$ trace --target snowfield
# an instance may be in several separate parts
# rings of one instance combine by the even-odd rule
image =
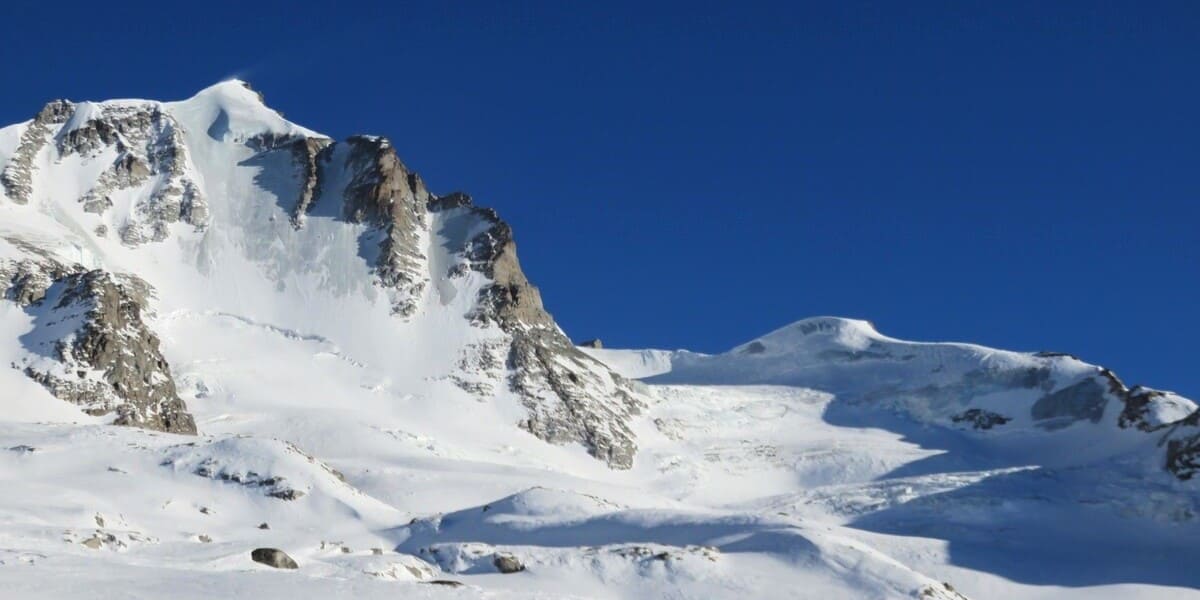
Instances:
[[[181,103],[132,100],[73,104],[0,131],[0,272],[7,288],[0,319],[0,425],[0,596],[19,598],[841,598],[983,599],[998,598],[1200,598],[1200,501],[1196,403],[1175,394],[1124,385],[1114,374],[1069,355],[1009,352],[967,344],[911,342],[889,338],[864,321],[825,317],[804,319],[715,356],[684,351],[557,348],[558,327],[530,309],[529,291],[500,258],[480,267],[503,228],[468,205],[445,202],[412,218],[393,210],[386,225],[347,217],[340,203],[363,178],[342,145],[306,162],[331,140],[284,120],[241,82],[220,83]],[[131,410],[130,382],[183,401],[197,433],[112,424]],[[72,303],[77,272],[94,269],[136,278]],[[299,568],[277,569],[250,559],[255,548],[282,549]],[[486,313],[501,277],[511,278],[510,312]],[[148,403],[138,418],[157,419],[166,404]]]

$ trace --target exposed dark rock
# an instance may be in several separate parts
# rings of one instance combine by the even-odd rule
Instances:
[[[206,459],[193,470],[193,474],[211,479],[232,483],[252,488],[261,488],[266,496],[283,500],[295,500],[304,496],[305,492],[288,487],[285,483],[286,479],[281,476],[267,476],[261,475],[254,471],[243,472],[235,470],[228,470],[215,459]],[[169,459],[165,464],[174,464]],[[260,526],[260,530],[268,528]]]
[[[266,496],[289,501],[296,500],[304,496],[305,492],[289,488],[285,489],[276,490],[267,492]]]
[[[124,546],[113,534],[101,532],[97,532],[91,537],[80,542],[84,546],[94,550],[99,549],[107,545],[111,545]]]
[[[470,207],[474,204],[471,196],[463,192],[457,191],[441,196],[431,198],[428,203],[428,210],[436,212],[453,208]]]
[[[289,146],[296,161],[300,165],[302,186],[295,210],[292,218],[294,226],[299,227],[312,204],[319,190],[319,166],[331,145],[331,141],[321,138],[305,138],[294,142]]]
[[[148,241],[161,241],[167,237],[170,223],[184,222],[201,229],[208,223],[208,207],[196,184],[186,174],[187,155],[179,125],[157,105],[105,106],[93,117],[69,131],[61,131],[78,109],[78,105],[59,99],[48,104],[27,127],[20,140],[16,151],[0,176],[0,182],[9,198],[20,204],[28,203],[32,192],[33,158],[51,143],[60,156],[79,154],[90,157],[107,148],[115,149],[116,157],[98,177],[94,185],[79,200],[87,212],[103,213],[114,204],[109,196],[117,191],[147,184],[153,185],[146,194],[139,196],[128,221],[122,225],[119,233],[124,244],[135,245]]]
[[[431,585],[436,585],[450,587],[460,587],[464,585],[461,582],[452,580],[430,580],[432,581],[422,582]]]
[[[22,134],[16,150],[0,175],[0,185],[4,186],[6,197],[19,204],[27,204],[32,193],[32,175],[34,159],[46,144],[50,142],[50,137],[63,123],[67,122],[74,111],[74,104],[65,100],[56,100],[47,104],[37,115]]]
[[[520,572],[525,570],[525,566],[515,557],[510,555],[498,555],[493,559],[493,564],[500,573],[507,574]]]
[[[1200,410],[1196,410],[1187,417],[1169,425],[1169,429],[1159,443],[1166,445],[1164,468],[1179,479],[1185,481],[1190,480],[1200,472]]]
[[[393,312],[404,317],[411,316],[416,309],[419,296],[426,286],[428,277],[424,265],[425,256],[420,249],[420,238],[427,225],[427,205],[431,197],[419,176],[408,170],[400,160],[391,144],[384,137],[356,136],[345,141],[349,148],[345,167],[352,176],[344,191],[345,216],[350,222],[374,224],[383,236],[378,246],[379,253],[375,267],[382,286],[394,291]]]
[[[1103,415],[1105,407],[1109,399],[1108,390],[1094,378],[1088,378],[1044,396],[1035,402],[1031,409],[1032,417],[1041,426],[1047,429],[1059,429],[1081,420],[1087,420],[1093,423],[1098,423]]]
[[[1164,392],[1138,386],[1122,395],[1125,405],[1117,423],[1123,428],[1134,427],[1142,431],[1151,432],[1169,426],[1169,424],[1153,424],[1148,421],[1148,412],[1153,400],[1167,396]]]
[[[70,274],[56,281],[42,296],[52,304],[52,313],[57,320],[78,319],[79,327],[54,345],[51,351],[63,369],[43,370],[29,366],[25,372],[59,398],[79,405],[91,415],[117,414],[113,423],[175,433],[196,434],[194,420],[179,397],[167,363],[160,351],[158,339],[142,320],[150,288],[134,277],[118,276],[97,270]],[[17,293],[29,297],[38,296],[27,288]]]
[[[1200,470],[1200,433],[1185,438],[1169,440],[1167,444],[1165,468],[1181,480],[1191,480]]]
[[[944,582],[939,586],[928,586],[922,589],[919,596],[921,600],[969,600],[964,596],[955,590],[951,584]]]
[[[253,561],[278,569],[297,569],[299,566],[291,557],[281,550],[273,548],[259,548],[252,551],[251,556]]]
[[[601,340],[597,338],[583,341],[578,344],[581,347],[596,349],[603,349],[603,344]]]
[[[742,354],[759,354],[765,352],[766,348],[762,343],[758,341],[754,341],[746,345],[742,350]]]
[[[3,294],[5,298],[25,307],[41,302],[45,297],[46,293],[55,280],[62,278],[73,272],[79,272],[81,269],[70,269],[56,261],[48,259],[37,261],[29,258],[17,261],[0,262],[0,285],[8,284]]]
[[[262,522],[257,528],[261,530],[266,530],[270,529],[269,524],[265,522]]]
[[[26,454],[35,452],[38,448],[32,446],[26,445],[18,445],[7,448],[8,450],[22,454]]]
[[[245,142],[247,146],[259,152],[269,152],[277,150],[289,152],[297,169],[297,174],[300,181],[300,189],[291,217],[292,225],[298,229],[302,227],[306,216],[313,205],[320,191],[321,179],[321,164],[329,158],[334,142],[328,138],[268,132],[254,136]]]
[[[510,389],[518,394],[530,415],[519,425],[541,439],[554,443],[582,442],[590,453],[615,468],[631,468],[636,448],[629,421],[642,405],[631,382],[609,370],[573,345],[545,310],[538,290],[528,281],[519,264],[510,226],[499,218],[494,210],[470,205],[468,196],[459,195],[452,199],[430,203],[439,210],[465,211],[488,227],[467,241],[463,253],[465,268],[484,274],[491,282],[480,290],[476,309],[468,316],[479,327],[497,326],[511,337],[502,369],[490,369],[480,364],[481,370],[503,373]],[[488,348],[474,348],[481,359],[492,355]]]
[[[988,430],[995,426],[1007,423],[1012,419],[997,413],[976,408],[966,410],[962,413],[952,416],[953,422],[960,423],[967,423],[977,430]]]
[[[92,106],[86,121],[52,135],[58,124],[64,123],[81,108],[69,104],[69,114],[66,119],[59,116],[68,106],[52,103],[47,108],[55,117],[44,126],[31,127],[30,147],[40,148],[52,141],[60,157],[78,154],[90,158],[111,147],[117,156],[98,177],[93,186],[79,200],[87,212],[102,214],[113,205],[111,195],[117,191],[148,185],[147,193],[139,196],[127,221],[119,227],[122,243],[136,245],[149,241],[163,241],[169,234],[169,224],[185,222],[200,230],[208,224],[208,208],[196,182],[189,177],[187,153],[179,124],[157,104]],[[28,167],[16,174],[28,173]]]

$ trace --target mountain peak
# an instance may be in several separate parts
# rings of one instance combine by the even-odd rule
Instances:
[[[115,334],[104,337],[51,328],[58,315],[38,323],[49,344],[26,348],[2,364],[28,363],[28,374],[55,396],[100,414],[145,414],[138,424],[186,401],[202,406],[203,398],[178,394],[178,365],[165,362],[176,348],[166,333],[162,358],[154,353],[159,323],[148,315],[171,313],[206,322],[214,314],[235,315],[274,331],[304,332],[299,339],[335,340],[340,352],[395,386],[396,393],[493,403],[498,418],[554,444],[578,444],[613,468],[631,468],[637,445],[628,423],[641,404],[633,386],[575,348],[556,325],[518,263],[512,230],[493,210],[474,205],[462,194],[437,197],[404,165],[384,137],[355,136],[339,143],[286,120],[241,79],[219,82],[182,101],[52,102],[0,140],[0,236],[0,282],[15,273],[32,283],[0,292],[36,303],[52,288],[81,287],[79,306],[126,307],[131,313],[121,322],[103,322],[104,309],[71,324]],[[109,354],[77,351],[55,355],[63,339],[99,340],[119,358],[141,357],[121,369],[108,369]],[[139,278],[123,286],[75,285],[79,273],[93,273],[92,279],[129,274]],[[160,386],[137,390],[129,381],[161,382]]]
[[[869,321],[829,316],[819,316],[802,319],[770,332],[758,338],[734,348],[731,353],[754,354],[781,352],[792,352],[799,348],[807,348],[835,346],[853,348],[863,348],[873,340],[885,339]]]
[[[249,82],[241,79],[231,78],[216,83],[205,88],[194,94],[193,98],[202,97],[220,97],[227,101],[248,102],[266,107],[264,96],[252,87]]]
[[[215,140],[222,141],[231,136],[235,139],[244,139],[264,132],[289,136],[326,138],[327,137],[286,120],[280,112],[266,105],[262,94],[255,90],[245,81],[238,79],[231,79],[222,81],[203,89],[187,100],[167,104],[168,109],[188,127],[207,132]]]

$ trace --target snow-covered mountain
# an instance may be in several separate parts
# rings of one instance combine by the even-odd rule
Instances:
[[[0,588],[20,597],[65,597],[83,589],[101,597],[338,596],[929,598],[1185,596],[1200,585],[1189,558],[1198,548],[1200,413],[1192,401],[1167,392],[1127,386],[1111,372],[1062,354],[1008,352],[964,344],[906,342],[885,337],[866,322],[832,318],[805,319],[715,356],[679,351],[576,348],[556,324],[518,263],[511,227],[463,193],[436,194],[400,160],[388,139],[360,135],[338,142],[283,119],[243,82],[229,80],[183,101],[50,102],[30,120],[0,131],[0,365],[5,417],[1,419]]]
[[[77,403],[94,415],[118,414],[121,422],[173,432],[196,433],[167,364],[183,367],[170,346],[159,353],[159,337],[232,319],[278,334],[326,340],[347,360],[384,365],[382,393],[396,389],[429,397],[466,396],[486,402],[496,421],[513,421],[548,442],[584,444],[590,453],[616,467],[628,468],[636,449],[627,425],[640,403],[628,383],[574,348],[542,307],[540,296],[520,270],[510,228],[492,210],[476,207],[465,194],[434,195],[402,164],[386,138],[358,136],[339,143],[284,120],[240,81],[218,84],[181,103],[130,100],[93,103],[51,102],[31,121],[2,130],[3,244],[1,269],[13,282],[9,292],[34,322],[23,357],[11,357],[57,397]],[[189,341],[180,353],[205,347]],[[211,341],[219,346],[233,340],[219,336]]]
[[[800,320],[717,356],[686,352],[585,350],[624,374],[660,384],[743,385],[778,385],[818,390],[833,394],[847,407],[865,407],[900,414],[914,422],[954,430],[966,430],[971,440],[1045,464],[1077,464],[1086,459],[1104,459],[1125,455],[1135,448],[1164,447],[1161,451],[1146,450],[1162,468],[1184,481],[1197,472],[1199,439],[1197,404],[1176,394],[1138,386],[1129,388],[1110,370],[1083,362],[1073,355],[1055,352],[1017,353],[968,344],[908,342],[883,336],[867,321],[822,317]],[[1046,453],[1046,445],[1070,454]],[[1064,435],[1045,435],[1062,430]]]

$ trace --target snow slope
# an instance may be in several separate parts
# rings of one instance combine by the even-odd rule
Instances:
[[[0,421],[0,589],[17,597],[293,597],[1052,598],[1200,597],[1194,556],[1200,498],[1189,475],[1196,404],[1177,395],[1123,386],[1112,373],[1068,356],[1015,353],[964,344],[915,343],[887,338],[865,322],[825,317],[800,321],[723,353],[571,348],[518,267],[508,226],[461,195],[432,195],[380,137],[336,142],[283,119],[242,82],[224,82],[180,103],[139,100],[49,104],[34,120],[0,130],[0,269],[8,287],[0,308],[0,365],[5,410]],[[176,394],[194,420],[196,434],[112,426],[132,403],[156,416],[160,406],[128,393],[141,379],[156,394]],[[259,546],[283,549],[300,565],[296,571],[275,570],[249,559]],[[113,274],[117,283],[99,290],[71,284],[90,269]]]

